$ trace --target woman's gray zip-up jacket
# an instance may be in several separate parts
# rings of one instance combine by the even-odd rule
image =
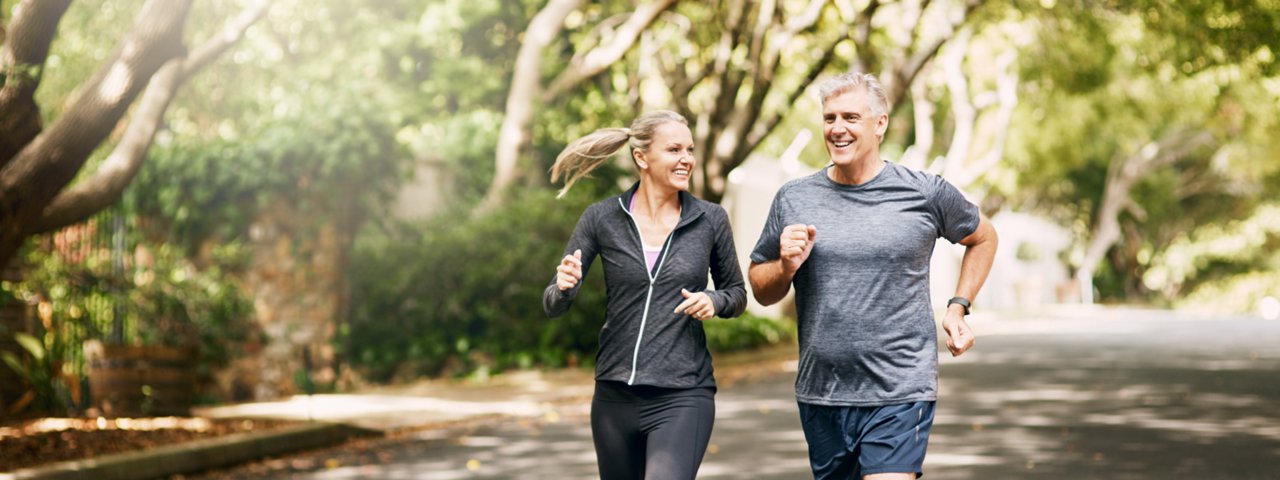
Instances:
[[[565,256],[581,249],[583,279],[598,255],[603,263],[607,295],[607,305],[596,358],[596,379],[673,388],[711,387],[715,385],[710,356],[702,323],[688,315],[672,312],[684,300],[681,289],[697,292],[705,291],[712,299],[718,317],[728,318],[740,315],[745,308],[746,292],[727,213],[720,205],[701,200],[686,192],[680,192],[681,210],[680,220],[666,240],[652,271],[647,270],[639,229],[629,210],[630,200],[638,187],[638,183],[624,193],[593,204],[581,215],[565,251]],[[582,283],[567,291],[560,291],[554,277],[542,296],[544,309],[549,318],[559,316],[569,309]],[[709,271],[716,290],[707,290]]]

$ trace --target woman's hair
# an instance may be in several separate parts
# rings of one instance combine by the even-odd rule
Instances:
[[[676,122],[688,126],[687,120],[675,111],[661,110],[647,113],[635,119],[629,128],[605,128],[599,129],[570,143],[557,157],[551,169],[551,180],[554,182],[565,177],[565,183],[556,198],[562,198],[574,183],[584,177],[621,149],[623,145],[629,143],[632,150],[647,150],[653,139],[654,133],[657,127],[669,122]]]
[[[874,75],[854,72],[848,72],[827,79],[820,84],[819,89],[820,96],[823,106],[833,97],[851,90],[860,88],[868,94],[869,106],[873,114],[880,115],[888,113],[888,107],[886,95],[880,83]]]

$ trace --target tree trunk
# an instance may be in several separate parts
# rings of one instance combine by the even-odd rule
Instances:
[[[122,41],[109,61],[80,87],[67,109],[47,130],[41,131],[34,92],[58,22],[70,1],[28,0],[15,18],[0,63],[6,67],[6,83],[0,90],[0,109],[4,114],[0,123],[0,155],[12,150],[8,156],[0,156],[0,264],[8,263],[29,235],[50,231],[84,219],[114,202],[139,169],[170,100],[184,80],[241,39],[246,29],[263,16],[269,3],[261,1],[230,25],[226,31],[187,57],[182,40],[184,25],[192,0],[150,0],[142,7],[133,29]],[[144,88],[148,91],[119,145],[96,175],[69,190],[63,191],[79,172],[88,158],[115,128]],[[24,74],[33,68],[36,74]],[[31,67],[14,69],[14,65]]]
[[[695,182],[695,192],[707,200],[719,202],[723,197],[728,173],[740,166],[774,129],[799,98],[834,60],[837,45],[852,38],[857,56],[850,63],[863,72],[879,71],[891,107],[896,107],[918,75],[969,18],[972,11],[983,2],[979,0],[944,5],[920,0],[895,4],[897,10],[889,10],[877,0],[872,0],[859,11],[849,2],[834,2],[838,20],[826,23],[837,25],[833,30],[822,31],[819,21],[828,2],[814,1],[793,18],[787,19],[784,8],[770,1],[728,8],[719,44],[713,47],[714,57],[700,70],[689,72],[685,65],[698,63],[678,57],[663,63],[676,66],[664,72],[672,89],[672,98],[680,111],[695,121],[695,142],[704,152]],[[798,50],[823,53],[808,64],[798,83],[783,93],[774,92],[775,77],[784,67],[781,54]],[[942,28],[926,37],[920,29],[927,15],[939,14]],[[713,99],[701,105],[690,103],[688,93],[698,86],[707,89],[705,97]],[[872,37],[907,38],[905,45],[871,46]],[[893,21],[881,22],[875,15],[896,15]],[[766,105],[784,105],[770,110]],[[811,46],[798,48],[805,41]]]
[[[1084,258],[1076,272],[1075,279],[1080,288],[1081,302],[1085,304],[1094,304],[1093,279],[1097,266],[1122,235],[1119,217],[1123,210],[1132,204],[1130,193],[1133,186],[1155,170],[1166,166],[1204,147],[1217,148],[1215,139],[1211,133],[1201,130],[1185,130],[1172,133],[1158,141],[1146,144],[1135,153],[1112,162],[1109,168],[1103,196],[1095,221],[1094,233],[1087,246]]]
[[[239,41],[248,29],[265,15],[270,2],[262,0],[243,13],[219,34],[184,58],[171,59],[151,80],[128,124],[124,134],[104,163],[92,177],[77,183],[59,194],[45,209],[41,218],[32,227],[33,233],[46,233],[86,219],[95,213],[115,203],[142,166],[155,135],[162,124],[165,111],[181,86],[190,78]]]
[[[71,0],[27,0],[22,4],[13,20],[3,48],[0,52],[0,69],[5,77],[3,85],[0,89],[0,145],[0,173],[20,150],[39,134],[42,128],[42,120],[34,96],[52,41],[56,34],[58,24],[70,5]]]
[[[0,171],[0,246],[0,262],[8,260],[31,232],[31,227],[49,203],[75,176],[89,156],[111,131],[149,79],[166,61],[182,53],[182,27],[190,6],[191,0],[152,0],[143,7],[133,31],[123,40],[110,61],[83,85],[67,110],[46,130],[27,143]]]
[[[550,105],[558,98],[595,76],[603,72],[619,60],[637,43],[641,36],[661,15],[675,4],[677,0],[660,0],[640,6],[610,37],[584,53],[576,54],[570,61],[570,65],[553,80],[545,92],[540,80],[543,54],[546,49],[562,30],[565,18],[579,7],[580,0],[553,0],[531,20],[518,54],[495,152],[495,173],[484,199],[474,213],[481,214],[490,211],[502,204],[508,191],[519,180],[519,156],[530,139],[529,132],[537,105]]]
[[[528,132],[535,108],[534,104],[541,96],[540,69],[543,52],[562,29],[565,18],[579,6],[581,0],[551,0],[532,20],[524,35],[522,44],[517,55],[512,81],[504,112],[504,118],[500,127],[495,154],[495,170],[492,182],[479,208],[479,212],[485,212],[497,207],[502,201],[507,187],[515,182],[520,151],[529,139]]]

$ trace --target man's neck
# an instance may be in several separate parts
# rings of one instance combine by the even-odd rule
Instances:
[[[880,159],[877,151],[877,155],[870,155],[859,161],[844,166],[838,165],[833,165],[827,172],[828,177],[834,182],[845,185],[861,185],[875,178],[885,167],[884,161]]]

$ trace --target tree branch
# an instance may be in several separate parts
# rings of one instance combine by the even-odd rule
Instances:
[[[91,153],[107,136],[156,71],[170,59],[183,53],[182,40],[183,25],[192,0],[150,0],[142,8],[133,30],[123,41],[110,61],[82,86],[81,90],[63,115],[19,152],[12,162],[0,170],[0,213],[6,221],[16,220],[18,224],[29,225],[59,191],[73,179]]]
[[[854,65],[855,70],[864,73],[869,73],[874,69],[878,69],[879,59],[877,55],[870,45],[870,39],[872,27],[872,20],[881,4],[878,0],[871,0],[854,22],[853,37],[856,49],[857,59]]]
[[[1104,257],[1106,253],[1120,238],[1119,214],[1131,201],[1130,192],[1134,184],[1153,171],[1191,153],[1199,148],[1216,145],[1216,141],[1210,132],[1203,130],[1180,130],[1169,134],[1158,141],[1149,143],[1130,155],[1113,160],[1109,167],[1106,183],[1096,219],[1093,238],[1089,241],[1084,257],[1076,273],[1076,280],[1081,285],[1082,303],[1093,303],[1092,278],[1098,264]]]
[[[58,24],[68,8],[72,0],[27,0],[20,5],[9,27],[13,35],[4,35],[0,24],[0,41],[5,41],[0,52],[0,74],[4,77],[0,85],[0,168],[4,168],[20,150],[40,133],[43,122],[34,97]]]
[[[55,230],[82,221],[118,200],[121,194],[140,168],[169,103],[183,80],[183,59],[172,60],[158,71],[152,79],[119,143],[93,176],[77,183],[58,194],[44,211],[41,218],[32,226],[31,234],[39,234]]]
[[[940,58],[951,100],[951,114],[954,119],[954,128],[950,145],[946,154],[946,163],[943,177],[954,178],[964,169],[973,138],[977,114],[970,96],[968,82],[963,66],[971,33],[967,28],[950,41],[947,52]]]
[[[527,132],[533,116],[534,102],[540,98],[540,83],[542,54],[563,28],[564,21],[580,4],[582,0],[552,0],[534,16],[526,30],[524,40],[517,54],[512,81],[505,107],[505,115],[499,131],[495,154],[495,174],[485,197],[475,213],[486,212],[500,205],[509,186],[515,182],[519,155],[524,145],[528,141]]]
[[[653,24],[661,14],[670,9],[678,0],[658,0],[638,8],[607,42],[592,49],[582,57],[575,56],[568,67],[550,84],[543,96],[543,102],[550,102],[565,92],[575,87],[585,80],[599,74],[623,57],[631,48],[643,32]]]
[[[218,34],[196,49],[187,57],[174,59],[161,68],[151,80],[119,143],[93,176],[77,183],[61,193],[46,207],[41,218],[34,226],[34,233],[44,233],[81,221],[117,201],[122,193],[141,167],[170,102],[185,82],[243,38],[247,30],[264,16],[270,3],[263,0],[241,14]]]
[[[38,67],[43,66],[47,58],[52,40],[56,36],[58,24],[70,5],[71,0],[25,0],[19,7],[10,25],[12,36],[0,52],[0,67],[3,67],[8,78],[4,85],[5,90],[13,87],[14,81],[25,77],[14,78],[15,71],[11,67]]]
[[[779,111],[775,111],[756,124],[745,143],[746,150],[738,157],[745,161],[746,153],[753,150],[776,129],[784,117],[787,109],[794,105],[799,98],[803,94],[834,59],[836,45],[848,38],[848,26],[843,26],[834,39],[823,48],[823,56],[809,68],[801,82],[789,92],[784,109]],[[735,168],[736,164],[729,168]]]
[[[924,44],[919,48],[908,48],[895,64],[890,75],[891,82],[886,86],[886,95],[891,106],[897,106],[899,102],[922,69],[937,55],[939,51],[970,18],[973,11],[986,0],[968,0],[960,14],[951,18],[947,25],[947,29],[936,38]]]
[[[911,86],[910,91],[912,100],[915,141],[904,153],[901,161],[904,165],[915,169],[922,170],[926,168],[926,159],[933,148],[934,138],[933,114],[937,111],[934,102],[928,98],[928,87],[925,82],[916,82]]]
[[[184,80],[202,69],[243,39],[248,29],[262,19],[266,14],[271,4],[271,0],[260,0],[243,12],[214,37],[204,44],[194,49],[184,62],[183,70]]]
[[[997,78],[997,87],[998,109],[996,113],[996,138],[992,148],[981,157],[976,165],[967,169],[964,175],[953,180],[962,188],[971,183],[997,165],[1002,160],[1005,147],[1009,134],[1009,127],[1011,123],[1013,114],[1018,102],[1017,89],[1019,78],[1016,63],[1017,54],[1013,51],[1002,54],[997,60],[998,67],[1004,72]]]

